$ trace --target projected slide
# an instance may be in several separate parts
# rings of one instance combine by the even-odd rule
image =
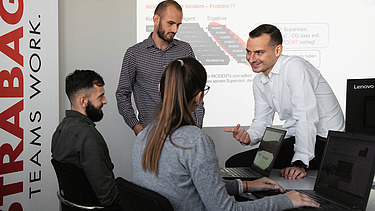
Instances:
[[[208,73],[208,84],[211,88],[209,93],[204,99],[206,111],[204,122],[204,127],[233,126],[239,123],[243,125],[250,125],[253,117],[254,107],[252,88],[252,82],[255,76],[246,59],[246,44],[249,32],[260,24],[269,23],[276,25],[282,31],[284,42],[283,55],[296,55],[304,58],[309,61],[322,72],[322,74],[330,84],[339,100],[344,111],[346,79],[351,78],[375,77],[375,70],[370,70],[373,66],[372,61],[375,56],[375,25],[370,23],[375,17],[375,0],[342,1],[338,0],[325,1],[321,0],[310,1],[290,0],[279,1],[273,0],[268,0],[256,2],[252,1],[204,0],[183,0],[178,1],[183,8],[184,18],[175,38],[190,43],[198,60],[204,65]],[[160,1],[148,0],[137,0],[137,42],[144,41],[153,30],[153,23],[152,19],[155,8]],[[275,124],[281,123],[277,120]]]

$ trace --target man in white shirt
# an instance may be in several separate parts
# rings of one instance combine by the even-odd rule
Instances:
[[[341,108],[331,88],[317,69],[307,61],[299,57],[282,55],[282,35],[277,27],[265,23],[250,32],[246,50],[246,57],[254,72],[259,74],[254,78],[253,87],[255,106],[255,115],[249,130],[241,129],[239,124],[234,128],[226,128],[225,132],[232,132],[235,139],[245,145],[254,145],[259,143],[266,127],[272,126],[274,115],[277,111],[281,121],[285,121],[282,127],[290,138],[285,139],[274,167],[281,168],[281,176],[291,179],[306,177],[307,173],[306,169],[313,166],[316,170],[319,166],[327,135],[329,130],[344,130],[344,120]],[[239,166],[250,165],[249,156],[254,158],[256,150],[251,150],[231,157],[226,163],[226,166]]]

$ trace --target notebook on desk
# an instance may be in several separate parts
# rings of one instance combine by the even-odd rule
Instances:
[[[329,134],[322,163],[320,167],[314,187],[314,190],[296,190],[308,195],[316,200],[321,205],[319,209],[328,210],[365,210],[366,208],[374,177],[375,161],[375,135],[368,135],[330,131]],[[303,207],[291,210],[315,210],[316,208]]]
[[[286,131],[284,130],[268,127],[267,127],[265,131],[259,146],[256,156],[255,156],[253,164],[249,167],[222,168],[220,170],[222,178],[227,179],[232,179],[253,180],[258,179],[262,177],[268,177],[271,171],[281,146],[282,141],[285,137]]]

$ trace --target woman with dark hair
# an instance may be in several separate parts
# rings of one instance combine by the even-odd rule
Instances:
[[[133,148],[132,159],[133,182],[141,186],[155,191],[166,197],[171,203],[175,210],[251,210],[280,210],[302,206],[319,206],[313,200],[305,195],[294,191],[253,201],[237,202],[232,199],[229,194],[235,195],[247,192],[271,189],[278,189],[282,192],[286,191],[271,179],[263,178],[253,181],[247,181],[233,180],[223,181],[220,175],[218,162],[213,141],[210,137],[197,127],[191,114],[203,100],[204,95],[208,92],[209,88],[206,84],[207,74],[203,66],[196,60],[192,58],[183,58],[171,62],[163,73],[159,86],[162,103],[158,109],[153,122],[138,134]]]

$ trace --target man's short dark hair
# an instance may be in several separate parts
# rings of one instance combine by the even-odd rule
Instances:
[[[178,11],[182,12],[182,8],[176,1],[172,0],[166,0],[161,2],[160,2],[157,6],[154,12],[154,15],[157,14],[161,17],[162,17],[163,13],[167,7],[171,5],[175,7]]]
[[[65,87],[65,91],[71,103],[72,99],[77,92],[90,89],[95,85],[100,86],[100,87],[105,85],[103,78],[97,73],[95,71],[91,70],[75,70],[75,71],[67,76],[65,80],[66,84]]]
[[[277,45],[282,44],[283,41],[281,32],[280,31],[276,26],[269,24],[263,24],[252,30],[249,34],[250,38],[256,38],[262,36],[263,34],[267,34],[270,35],[270,41],[269,45],[274,46],[276,47]]]

